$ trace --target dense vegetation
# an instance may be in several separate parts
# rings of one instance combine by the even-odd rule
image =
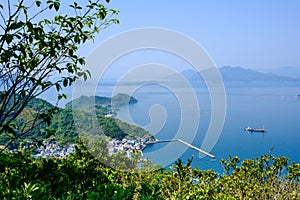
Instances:
[[[233,199],[300,199],[300,165],[295,163],[287,164],[288,159],[284,157],[275,158],[270,155],[265,155],[253,160],[244,160],[241,164],[237,157],[231,158],[221,161],[225,172],[222,174],[218,174],[211,170],[204,171],[190,166],[191,160],[184,164],[180,159],[172,166],[170,171],[158,168],[154,168],[150,171],[138,172],[133,170],[132,172],[115,170],[104,165],[94,158],[83,148],[79,147],[74,154],[63,160],[54,159],[47,159],[35,160],[30,156],[30,152],[17,153],[11,154],[5,153],[0,155],[0,198],[3,199],[148,199]]]
[[[59,109],[48,102],[44,100],[37,98],[33,98],[28,102],[23,111],[9,124],[14,128],[6,132],[0,134],[0,145],[8,145],[12,149],[17,148],[20,142],[26,139],[33,141],[38,141],[46,138],[52,134],[48,127],[50,124],[53,116]],[[40,120],[41,117],[44,120]],[[14,141],[13,143],[10,141]]]
[[[55,139],[59,146],[64,146],[78,142],[79,136],[100,135],[104,135],[110,138],[114,138],[120,140],[126,137],[131,138],[137,136],[141,137],[145,135],[150,136],[150,133],[139,127],[126,123],[114,118],[104,117],[107,114],[112,113],[110,103],[114,101],[113,99],[117,100],[119,106],[138,101],[134,98],[124,94],[120,94],[112,98],[95,96],[90,97],[84,96],[78,98],[66,104],[66,108],[58,108],[43,99],[33,98],[22,113],[14,122],[15,126],[19,129],[24,128],[26,122],[31,121],[33,117],[32,115],[43,110],[57,109],[54,115],[49,119],[48,123],[45,122],[40,124],[37,128],[31,130],[25,135],[19,138],[10,148],[16,148],[20,142],[25,140],[32,141],[44,140],[48,141]],[[5,145],[9,140],[10,135],[0,135],[0,145]],[[74,113],[80,120],[75,124],[73,117]],[[94,117],[91,111],[95,111],[97,117]]]

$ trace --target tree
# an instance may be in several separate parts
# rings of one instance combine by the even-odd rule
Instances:
[[[13,123],[31,100],[51,88],[57,89],[58,100],[67,96],[60,93],[63,87],[71,86],[78,78],[82,77],[85,81],[91,74],[87,71],[82,71],[81,66],[85,64],[85,59],[78,55],[77,51],[79,46],[95,38],[95,35],[112,24],[117,24],[118,20],[114,18],[118,11],[106,8],[99,0],[88,0],[85,4],[81,4],[74,2],[68,5],[62,5],[61,0],[48,0],[45,2],[38,0],[34,0],[28,5],[28,1],[20,0],[14,2],[8,1],[0,4],[0,100],[0,135],[9,135],[10,141],[5,148],[34,128],[45,122],[49,123],[56,108],[35,112],[30,120],[24,124],[21,132],[16,132],[17,128]],[[55,16],[51,19],[46,19],[50,16]]]

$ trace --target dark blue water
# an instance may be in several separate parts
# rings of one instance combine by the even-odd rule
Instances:
[[[297,94],[300,94],[300,86],[296,84],[289,85],[285,84],[271,84],[259,85],[253,84],[231,84],[226,86],[227,111],[224,126],[220,136],[216,144],[210,153],[216,156],[215,161],[207,157],[198,157],[199,153],[195,150],[187,148],[182,155],[172,155],[172,152],[164,152],[163,148],[167,143],[150,145],[144,151],[144,153],[153,152],[158,150],[162,150],[159,154],[159,158],[155,157],[154,162],[158,164],[171,157],[176,158],[167,167],[175,162],[178,156],[185,162],[194,155],[194,159],[192,165],[202,169],[213,169],[219,173],[223,172],[220,163],[220,159],[226,159],[229,155],[233,156],[237,156],[243,159],[249,159],[258,157],[263,154],[268,154],[271,148],[271,153],[276,156],[284,156],[289,157],[291,161],[300,162],[300,99],[297,98]],[[137,98],[140,102],[129,106],[130,114],[135,124],[146,128],[151,121],[151,116],[149,116],[149,109],[154,105],[161,105],[163,108],[162,116],[153,115],[152,117],[161,117],[165,120],[165,124],[159,128],[159,132],[154,136],[158,139],[172,139],[176,136],[183,111],[176,94],[173,93],[162,87],[150,85],[136,90],[133,96]],[[210,96],[206,88],[201,88],[194,87],[198,99],[200,111],[200,120],[196,135],[192,143],[194,146],[201,147],[203,140],[208,128],[211,116],[211,109]],[[267,131],[266,133],[253,133],[245,132],[244,128],[249,127],[260,127],[264,126]],[[195,108],[187,106],[183,108],[188,110],[189,115],[186,116],[191,123],[196,123],[192,120],[197,118]],[[173,143],[174,153],[177,148],[183,148],[184,144]],[[127,108],[124,107],[120,109],[118,117],[121,119]],[[182,93],[186,92],[183,87]]]

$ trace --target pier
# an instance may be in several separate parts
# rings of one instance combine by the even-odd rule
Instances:
[[[180,142],[186,145],[191,148],[196,150],[201,153],[206,155],[214,159],[216,158],[215,156],[195,146],[187,142],[180,139],[172,139],[168,140],[161,140],[149,141],[145,143],[146,145],[151,144],[160,143],[169,142],[173,142],[175,141]]]

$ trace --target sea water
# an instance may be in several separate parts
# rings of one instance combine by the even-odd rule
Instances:
[[[219,138],[210,153],[216,156],[216,160],[199,154],[196,150],[187,147],[181,155],[170,155],[170,152],[164,153],[163,150],[154,158],[154,163],[159,164],[171,156],[174,159],[165,167],[167,168],[180,158],[185,162],[194,157],[192,165],[202,169],[212,169],[220,173],[223,172],[220,162],[221,159],[225,159],[229,156],[237,156],[242,159],[250,159],[258,157],[261,155],[270,153],[275,156],[284,156],[289,157],[291,161],[300,162],[300,99],[296,97],[300,92],[300,87],[299,83],[278,83],[274,84],[266,83],[232,83],[225,84],[226,104],[226,111],[225,122]],[[182,117],[187,117],[190,123],[196,123],[192,120],[197,118],[195,108],[187,106],[183,107],[178,100],[178,95],[171,92],[166,88],[155,85],[146,85],[134,91],[133,96],[138,99],[138,103],[120,108],[117,117],[126,121],[125,113],[129,111],[131,118],[131,122],[142,127],[147,127],[151,122],[151,118],[160,116],[151,116],[149,112],[153,106],[160,105],[163,109],[163,114],[164,123],[155,134],[155,138],[162,140],[176,138],[176,134]],[[193,86],[198,100],[200,120],[192,144],[197,147],[201,147],[211,119],[211,97],[208,90],[204,87]],[[144,150],[144,154],[157,151],[169,144],[163,143],[146,146],[148,147]],[[264,126],[266,133],[243,131],[247,126],[259,128]],[[189,114],[181,117],[183,109],[187,109]],[[183,148],[181,144],[173,144],[175,148]],[[182,88],[181,92],[184,93],[186,89]]]

